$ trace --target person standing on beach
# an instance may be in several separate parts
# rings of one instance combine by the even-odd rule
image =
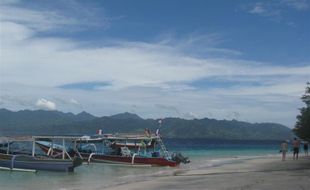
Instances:
[[[299,150],[300,146],[300,142],[301,141],[297,140],[297,138],[294,138],[292,145],[293,147],[293,160],[298,159]]]
[[[303,146],[304,152],[306,157],[307,155],[308,157],[308,141],[304,141]]]
[[[285,161],[286,155],[286,153],[288,149],[288,145],[286,141],[284,141],[281,143],[280,152],[282,152],[282,161]]]

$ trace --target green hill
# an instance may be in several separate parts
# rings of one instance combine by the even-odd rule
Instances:
[[[104,133],[143,132],[146,127],[154,132],[158,127],[158,120],[152,119],[143,119],[135,114],[127,113],[119,114],[111,116],[100,117],[96,117],[85,112],[75,115],[71,113],[64,113],[57,111],[41,111],[43,110],[31,111],[27,110],[14,112],[4,109],[0,109],[0,135],[32,135],[43,134],[47,135],[82,134],[94,134],[98,129],[102,129]],[[272,123],[251,123],[234,120],[218,120],[205,118],[189,120],[178,118],[165,118],[162,124],[161,133],[164,137],[173,138],[199,138],[222,139],[257,140],[278,140],[289,139],[293,137],[292,130],[280,124]]]

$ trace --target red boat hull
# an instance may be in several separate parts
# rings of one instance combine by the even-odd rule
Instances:
[[[164,166],[175,167],[179,165],[179,163],[159,157],[142,157],[138,156],[134,157],[123,156],[113,155],[93,155],[90,160],[90,162],[107,163],[118,164],[137,165],[141,165],[160,166]]]
[[[175,167],[179,165],[177,162],[160,157],[143,157],[136,155],[135,157],[131,156],[110,155],[100,154],[93,154],[89,160],[91,153],[83,153],[81,152],[80,154],[82,157],[84,161],[100,163],[120,164],[133,165],[138,165],[159,166],[164,166]],[[53,149],[53,153],[51,156],[57,157],[61,157],[62,155],[62,150],[60,150],[55,148]],[[37,143],[43,152],[48,153],[50,147]],[[75,155],[69,154],[73,157]]]

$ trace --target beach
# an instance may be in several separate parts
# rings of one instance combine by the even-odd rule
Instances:
[[[265,157],[260,157],[240,160],[208,168],[183,170],[176,170],[171,176],[154,177],[153,179],[146,181],[134,182],[111,187],[105,189],[112,190],[160,190],[170,189],[183,190],[191,189],[228,190],[237,190],[241,189],[245,190],[258,189],[267,189],[274,190],[278,189],[285,190],[301,190],[310,189],[310,157],[300,157],[299,160],[294,160],[290,157],[285,161],[281,161],[280,156],[267,156]]]

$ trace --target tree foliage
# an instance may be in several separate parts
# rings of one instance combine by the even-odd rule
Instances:
[[[294,130],[294,131],[300,138],[305,139],[310,139],[310,84],[308,81],[306,88],[305,94],[301,97],[302,102],[304,102],[306,106],[301,108],[300,110],[300,114],[296,116],[297,120],[296,124]]]

